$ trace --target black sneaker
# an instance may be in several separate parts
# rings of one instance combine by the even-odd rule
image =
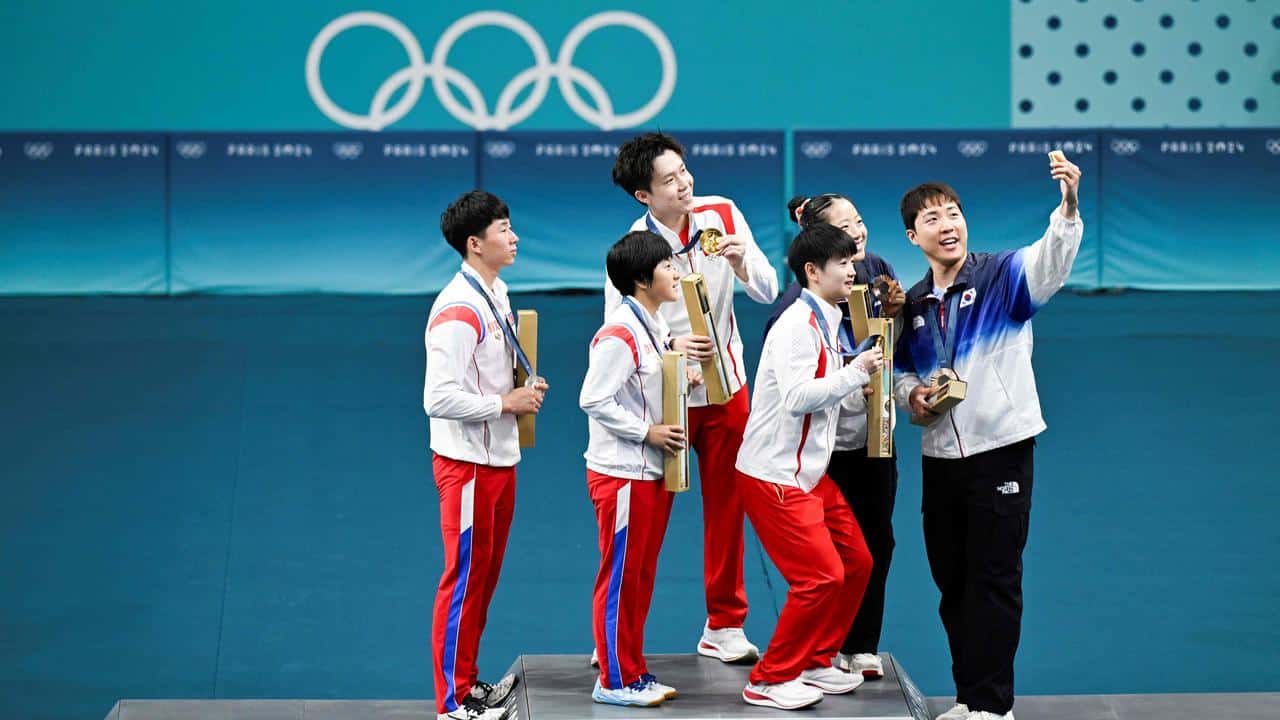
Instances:
[[[518,682],[518,677],[513,674],[506,674],[496,685],[477,680],[470,690],[470,696],[482,702],[491,707],[501,706],[508,697]]]
[[[451,712],[437,715],[437,720],[503,720],[507,713],[506,707],[490,707],[478,699],[472,696],[466,696],[459,707]]]

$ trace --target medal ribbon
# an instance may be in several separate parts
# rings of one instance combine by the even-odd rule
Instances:
[[[465,272],[458,273],[483,297],[494,316],[498,319],[507,340],[514,350],[518,362],[529,378],[534,378],[535,374],[531,364],[520,345],[511,323],[506,316],[502,315],[489,295],[475,278]]]
[[[699,243],[702,230],[699,229],[691,233],[691,239],[679,250],[672,254],[676,255],[689,254]],[[665,237],[661,231],[650,213],[647,212],[645,216],[646,224],[648,230],[661,237]],[[692,226],[692,217],[690,221]]]
[[[635,301],[630,297],[624,296],[623,301],[629,308],[636,317],[644,329],[656,352],[661,353],[663,346],[659,345],[649,328],[645,318],[645,314]]]
[[[931,308],[927,308],[924,314],[931,334],[936,355],[941,368],[951,369],[954,361],[956,327],[958,319],[956,315],[962,292],[953,292],[943,300],[938,300],[938,312],[934,312]],[[941,323],[945,325],[945,330],[940,329],[940,319],[938,315],[942,315]],[[944,308],[945,301],[945,313],[943,316]]]
[[[855,356],[851,353],[838,349],[832,345],[828,331],[826,318],[817,301],[809,294],[803,291],[801,293],[801,299],[810,307],[814,314],[826,348],[842,358],[850,358]],[[840,329],[844,329],[843,322]],[[851,330],[849,335],[852,336]]]

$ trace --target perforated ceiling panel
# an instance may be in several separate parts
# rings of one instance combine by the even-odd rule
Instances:
[[[1280,126],[1280,0],[1012,0],[1012,127],[1116,126],[1121,127]]]

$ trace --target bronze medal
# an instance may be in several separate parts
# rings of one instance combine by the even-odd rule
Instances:
[[[891,292],[891,287],[892,279],[887,275],[880,275],[874,279],[872,285],[874,294],[882,303],[886,302]]]

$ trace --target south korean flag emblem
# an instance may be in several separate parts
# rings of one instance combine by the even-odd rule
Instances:
[[[959,307],[964,308],[971,305],[976,301],[977,293],[976,288],[969,288],[962,294]]]

